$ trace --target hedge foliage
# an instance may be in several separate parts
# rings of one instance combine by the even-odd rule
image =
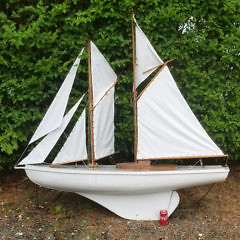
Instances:
[[[12,167],[23,150],[37,126],[78,53],[86,43],[88,39],[92,39],[106,57],[119,77],[119,82],[116,88],[116,149],[122,157],[128,157],[132,154],[133,132],[132,101],[132,57],[131,34],[131,13],[133,9],[140,25],[163,60],[176,59],[170,66],[173,75],[180,89],[193,111],[209,134],[217,144],[224,152],[229,154],[231,159],[236,160],[240,158],[240,22],[240,0],[234,0],[138,0],[134,1],[130,0],[57,0],[53,1],[47,0],[2,0],[0,8],[0,145],[0,168]],[[71,99],[72,104],[88,87],[87,70],[87,56],[85,55],[80,68],[78,77],[75,82],[74,89]]]

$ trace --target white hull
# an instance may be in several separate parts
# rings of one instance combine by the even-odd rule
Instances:
[[[191,167],[179,166],[178,170],[168,171],[140,171],[116,169],[114,165],[108,166],[101,166],[97,169],[91,170],[85,167],[61,166],[52,168],[47,165],[26,165],[24,168],[29,179],[39,185],[48,188],[63,191],[74,192],[90,199],[102,205],[123,218],[138,220],[159,220],[159,213],[161,209],[167,209],[170,215],[178,205],[179,201],[179,196],[174,190],[224,181],[228,174],[230,168],[219,166],[209,166],[201,167],[197,166]]]

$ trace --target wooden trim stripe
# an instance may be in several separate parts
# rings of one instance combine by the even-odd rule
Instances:
[[[67,164],[80,162],[88,160],[88,158],[79,160],[74,161],[70,161],[61,163],[55,163],[48,165],[51,167],[53,167]]]
[[[157,160],[168,160],[173,159],[171,160],[178,159],[189,159],[204,158],[225,158],[229,156],[226,154],[222,155],[212,155],[196,156],[183,156],[173,157],[169,157],[153,158],[141,159],[137,159],[137,161],[142,161]]]

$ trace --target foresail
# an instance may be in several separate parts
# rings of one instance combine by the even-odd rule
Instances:
[[[59,138],[60,137],[67,126],[78,107],[82,100],[84,96],[82,96],[78,101],[64,117],[62,123],[60,127],[51,132],[42,139],[34,149],[30,152],[28,156],[23,159],[18,165],[29,164],[36,164],[44,162],[50,152],[57,142]]]
[[[101,99],[104,95],[116,81],[117,80],[117,76],[109,64],[101,53],[93,42],[91,42],[91,67],[92,77],[93,97],[93,106],[97,106],[96,105]]]
[[[94,139],[95,159],[97,160],[106,156],[112,155],[114,152],[114,88],[112,88],[108,93],[96,106],[94,110],[93,120],[94,132]]]
[[[65,163],[72,162],[76,162],[81,160],[85,160],[87,159],[86,138],[86,113],[85,108],[75,125],[73,129],[62,148],[52,163],[53,164]]]
[[[222,156],[223,153],[216,145],[208,135],[199,122],[184,99],[179,90],[167,66],[166,66],[146,90],[139,99],[137,103],[138,131],[138,136],[137,159],[155,159],[181,157],[208,156]]]
[[[61,126],[63,119],[64,114],[72,87],[76,74],[80,61],[80,57],[82,54],[84,49],[82,49],[79,55],[75,61],[61,86],[59,90],[43,118],[34,134],[31,139],[29,143],[30,144],[35,141]]]
[[[93,137],[95,160],[105,157],[114,153],[114,87],[117,80],[117,76],[109,64],[93,42],[91,42],[91,68],[92,78],[93,100]]]
[[[146,36],[139,26],[134,18],[136,25],[135,24],[136,52],[135,77],[136,85],[137,88],[140,84],[142,82],[160,65],[163,63],[163,62],[156,52],[155,50]]]

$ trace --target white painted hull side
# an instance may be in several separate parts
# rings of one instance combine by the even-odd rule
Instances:
[[[102,166],[96,169],[88,169],[87,167],[61,166],[52,168],[47,165],[26,165],[24,168],[29,179],[40,186],[61,191],[74,192],[90,199],[102,205],[123,218],[138,220],[159,220],[159,213],[161,209],[167,209],[170,215],[178,205],[179,201],[179,196],[174,190],[224,181],[228,174],[230,168],[219,166],[207,166],[203,167],[197,166],[191,167],[179,166],[178,170],[164,171],[141,171],[116,169],[114,165]]]

